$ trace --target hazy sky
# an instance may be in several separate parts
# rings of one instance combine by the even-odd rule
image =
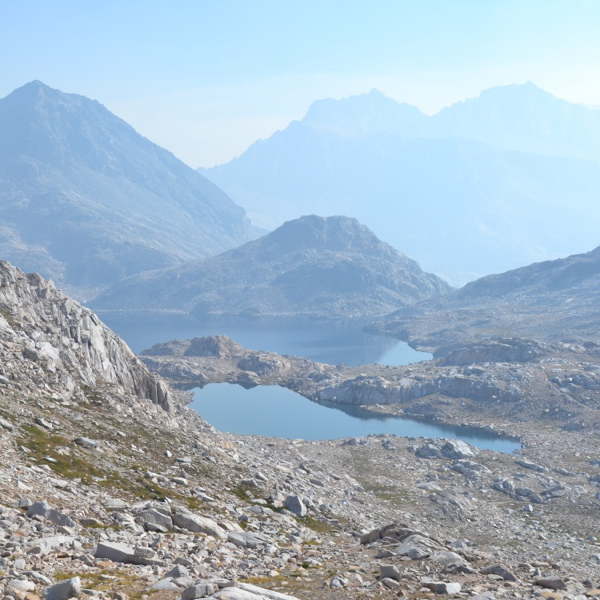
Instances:
[[[372,0],[178,0],[103,0],[97,3],[78,0],[4,0],[0,25],[0,97],[36,78],[55,88],[96,98],[148,138],[167,148],[193,167],[223,163],[245,150],[249,144],[302,117],[313,100],[327,97],[340,98],[376,88],[399,101],[409,102],[429,113],[495,85],[532,81],[547,91],[574,102],[600,107],[600,0]]]

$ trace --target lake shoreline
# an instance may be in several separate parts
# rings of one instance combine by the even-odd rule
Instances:
[[[479,428],[449,424],[376,412],[364,407],[348,406],[329,402],[323,403],[317,402],[281,386],[257,386],[245,388],[241,385],[223,382],[208,384],[202,388],[194,388],[192,392],[193,398],[188,407],[196,411],[201,417],[220,431],[237,434],[317,441],[367,437],[371,435],[390,435],[407,438],[458,439],[480,449],[486,449],[511,454],[522,447],[518,440],[510,439],[496,432]]]

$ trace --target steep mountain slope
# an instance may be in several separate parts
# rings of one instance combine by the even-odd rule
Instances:
[[[61,283],[80,289],[101,287],[120,278],[143,270],[179,264],[183,261],[212,255],[251,239],[251,230],[243,210],[237,206],[218,188],[163,149],[150,142],[96,101],[52,89],[39,82],[31,82],[0,101],[0,228],[2,232],[0,255],[29,270],[37,270]]]
[[[320,316],[355,318],[385,314],[389,309],[446,293],[450,287],[437,277],[422,272],[416,263],[380,240],[364,226],[351,218],[307,216],[287,223],[268,235],[223,254],[174,269],[166,269],[129,278],[117,284],[96,299],[93,305],[97,310],[176,310],[201,315],[207,314],[289,316]]]
[[[246,208],[255,223],[270,229],[303,213],[344,214],[358,218],[380,237],[416,258],[424,268],[460,284],[486,273],[503,271],[535,261],[593,248],[600,217],[600,136],[600,112],[569,104],[530,85],[491,89],[476,99],[450,107],[432,118],[375,92],[344,100],[315,102],[304,119],[290,125],[267,140],[256,142],[241,156],[224,165],[201,171]]]
[[[441,299],[429,301],[416,306],[394,312],[377,326],[379,330],[410,341],[417,347],[446,351],[453,346],[468,342],[500,336],[519,336],[548,341],[575,341],[587,343],[590,347],[595,347],[600,333],[600,247],[590,252],[552,261],[541,262],[501,274],[488,276],[475,281]]]

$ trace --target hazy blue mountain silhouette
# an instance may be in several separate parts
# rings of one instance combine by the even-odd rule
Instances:
[[[417,263],[378,239],[370,230],[354,219],[343,217],[324,218],[312,215],[288,222],[266,236],[214,257],[191,263],[175,269],[164,269],[131,277],[114,285],[96,299],[93,306],[99,310],[180,311],[196,315],[277,316],[304,316],[360,318],[385,314],[398,307],[441,295],[450,291],[449,286],[436,276],[422,272]]]
[[[28,271],[38,271],[62,284],[79,289],[100,287],[130,274],[215,254],[253,238],[251,228],[243,210],[213,184],[165,150],[152,143],[97,102],[79,95],[65,94],[34,80],[0,100],[0,255]]]
[[[455,136],[480,141],[500,149],[514,150],[554,156],[600,161],[600,110],[590,109],[555,97],[531,83],[512,85],[493,88],[484,91],[476,98],[457,103],[441,111],[432,117],[429,135],[438,137]]]
[[[245,207],[255,224],[270,228],[306,212],[352,215],[372,229],[379,237],[417,259],[424,269],[444,275],[457,284],[487,273],[503,271],[536,261],[586,250],[596,245],[600,216],[600,111],[569,104],[529,84],[492,89],[430,117],[410,106],[397,103],[376,91],[339,101],[329,100],[314,102],[303,121],[296,121],[267,139],[256,142],[245,153],[226,164],[201,171]]]

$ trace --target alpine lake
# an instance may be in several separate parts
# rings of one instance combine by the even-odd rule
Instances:
[[[366,436],[372,434],[392,434],[397,436],[460,439],[476,447],[510,453],[522,447],[518,442],[476,428],[446,426],[403,418],[385,416],[360,407],[315,403],[292,391],[278,386],[260,386],[249,389],[226,383],[215,383],[193,390],[194,398],[190,406],[218,430],[232,433],[296,439],[319,440]],[[414,350],[405,343],[388,337],[365,332],[359,323],[336,323],[316,321],[268,320],[252,321],[222,320],[200,321],[180,315],[130,315],[107,313],[100,315],[104,322],[125,340],[134,352],[138,353],[160,342],[212,335],[226,335],[247,348],[305,357],[318,362],[354,366],[365,364],[403,365],[431,359],[432,355]]]

